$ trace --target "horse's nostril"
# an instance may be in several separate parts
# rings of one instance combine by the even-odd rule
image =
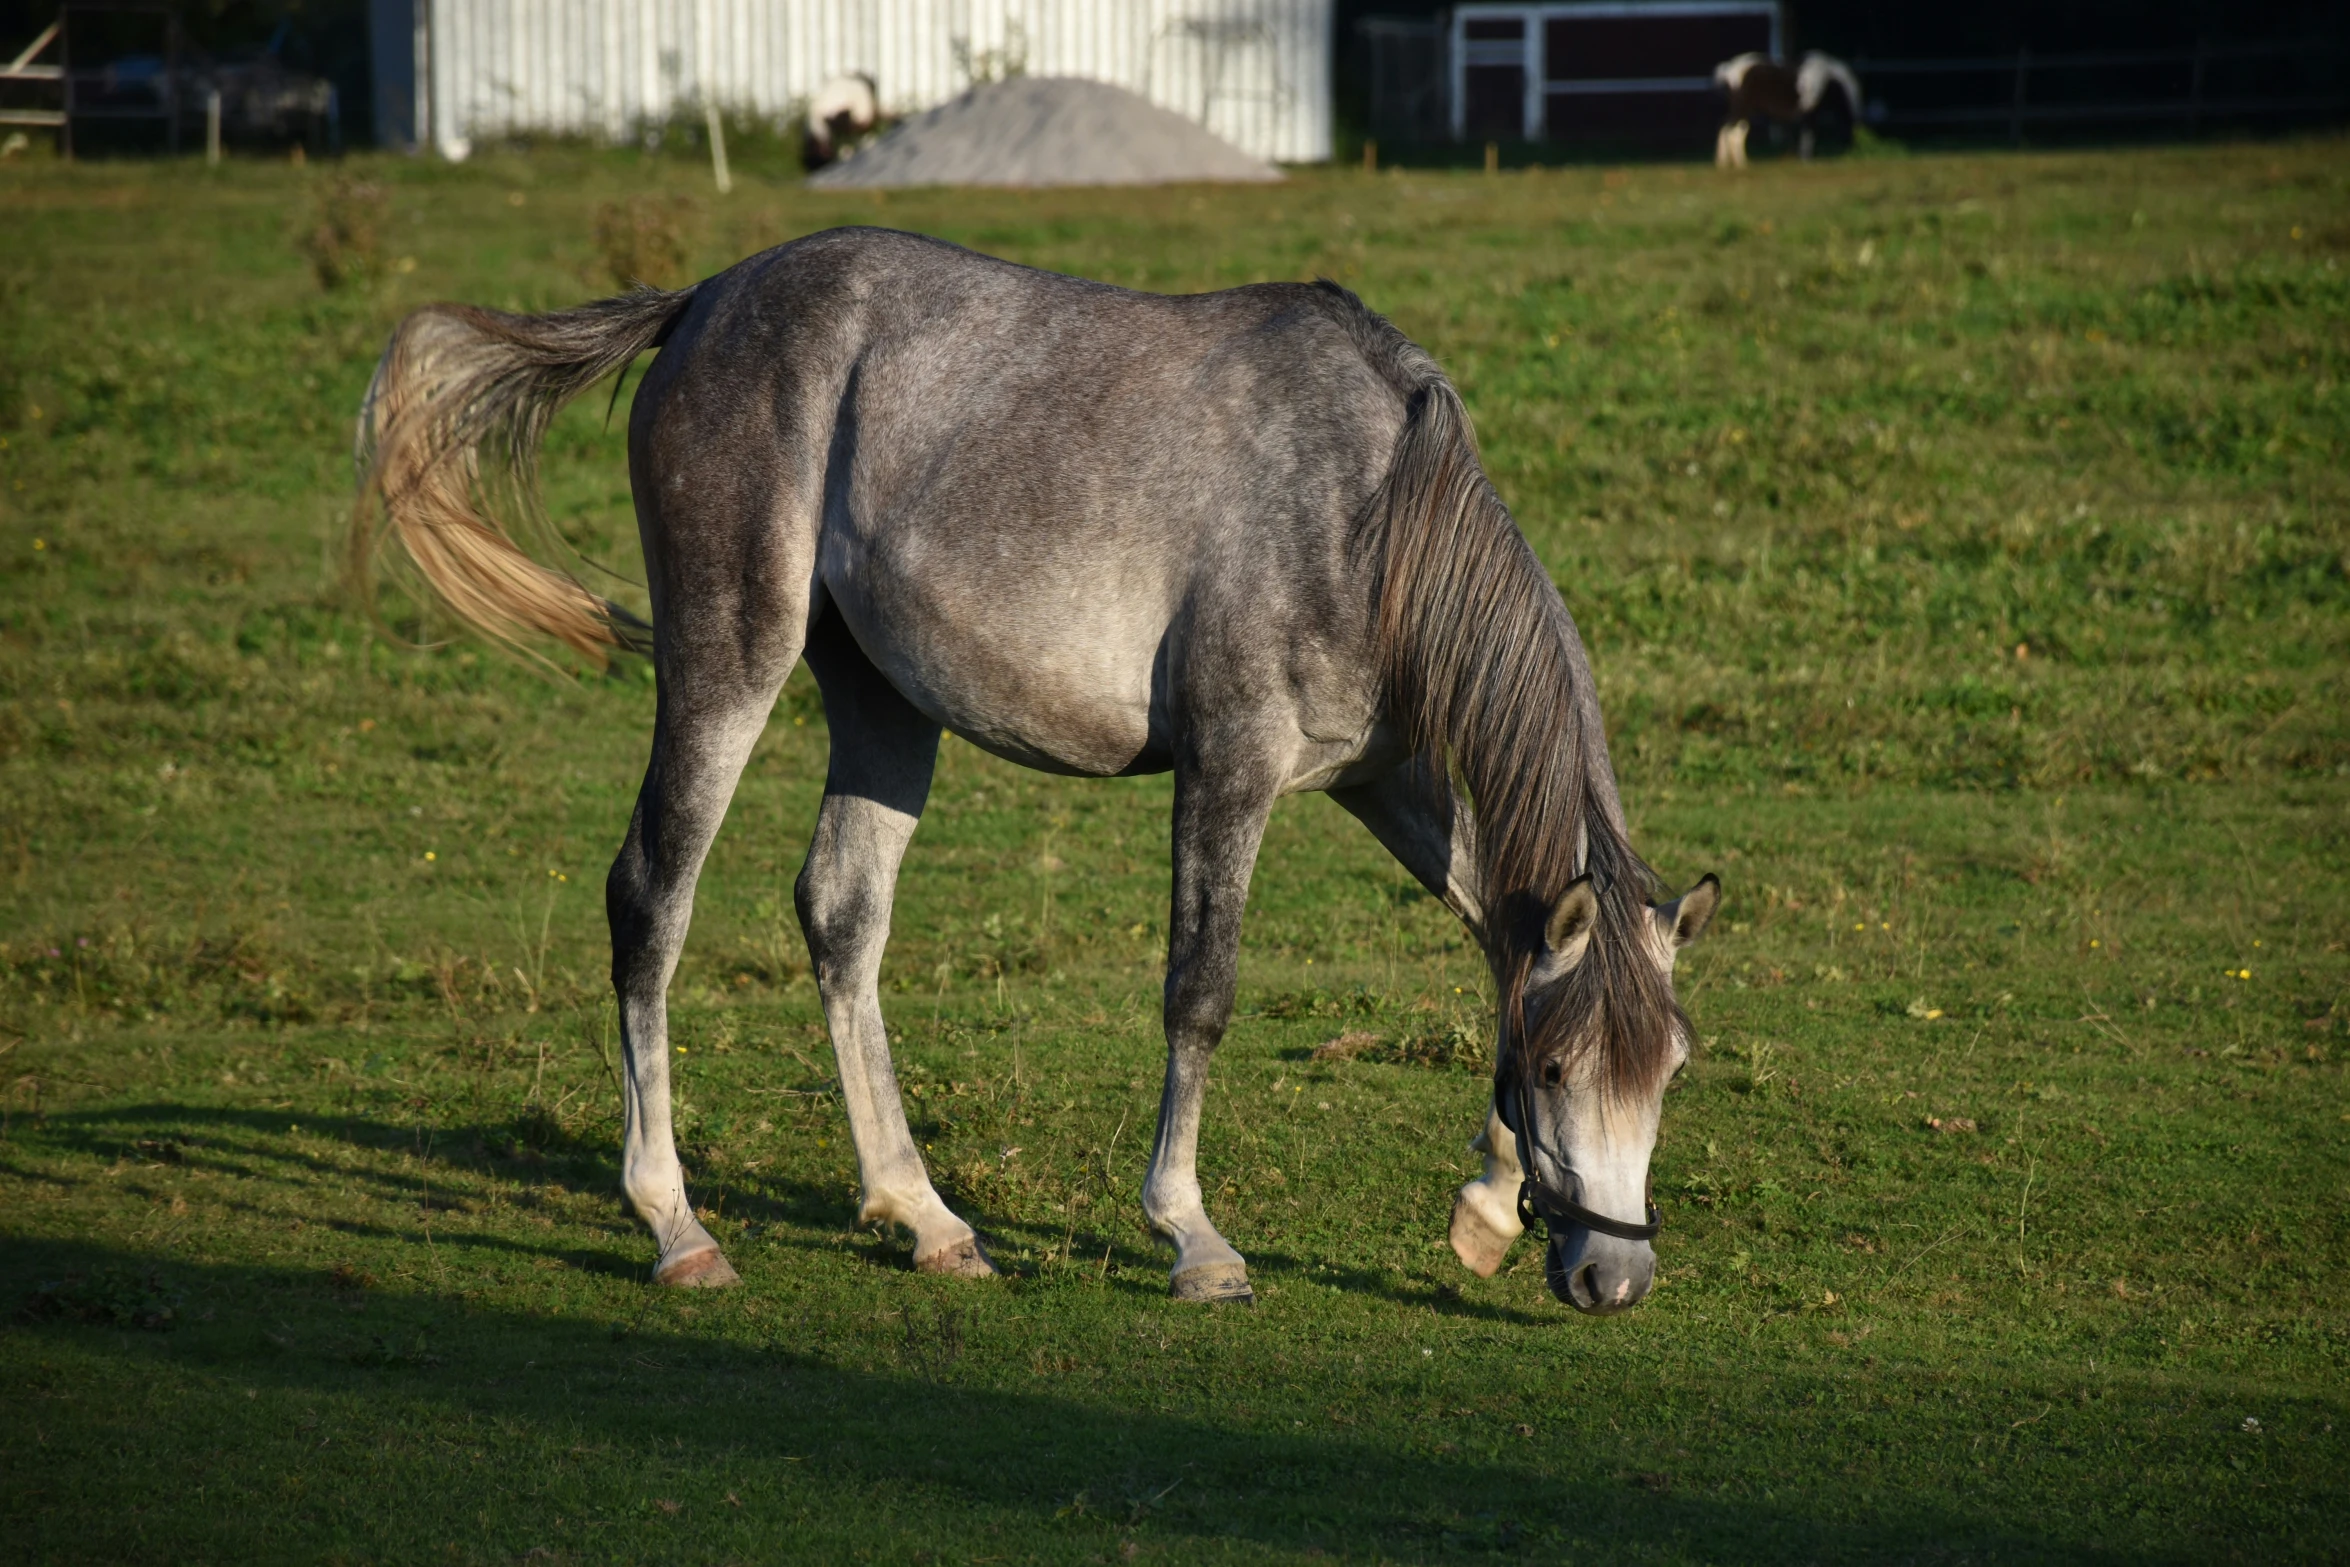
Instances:
[[[1570,1290],[1575,1304],[1586,1308],[1600,1304],[1600,1291],[1597,1263],[1587,1265],[1573,1274],[1570,1281]]]

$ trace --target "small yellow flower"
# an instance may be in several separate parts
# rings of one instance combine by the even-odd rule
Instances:
[[[33,548],[37,551],[45,551],[47,547],[47,543],[45,539],[41,538],[36,538],[33,542]]]
[[[1856,922],[1853,928],[1856,932],[1860,932],[1865,931],[1865,922]]]
[[[423,858],[428,862],[432,862],[436,860],[438,855],[433,851],[427,850]]]
[[[2088,945],[2093,949],[2101,948],[2101,941],[2092,937]]]

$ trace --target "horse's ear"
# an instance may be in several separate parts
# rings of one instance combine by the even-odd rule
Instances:
[[[1551,965],[1562,971],[1580,960],[1588,946],[1598,915],[1597,897],[1591,877],[1587,875],[1578,878],[1567,887],[1550,911],[1544,929],[1545,955]]]
[[[1717,877],[1709,872],[1695,887],[1670,904],[1652,906],[1652,913],[1675,949],[1684,946],[1701,935],[1718,909],[1721,897],[1721,888]]]

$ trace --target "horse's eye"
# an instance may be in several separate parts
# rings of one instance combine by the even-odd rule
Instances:
[[[1554,1088],[1558,1086],[1562,1077],[1562,1070],[1560,1064],[1554,1060],[1545,1064],[1542,1075],[1546,1085]]]

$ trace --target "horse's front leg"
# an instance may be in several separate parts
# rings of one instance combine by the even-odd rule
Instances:
[[[1514,1136],[1490,1106],[1484,1127],[1469,1147],[1483,1155],[1484,1174],[1462,1186],[1456,1195],[1449,1231],[1450,1244],[1463,1264],[1480,1277],[1489,1277],[1499,1269],[1513,1243],[1525,1232],[1518,1214],[1518,1198],[1523,1179]]]
[[[1357,817],[1422,885],[1445,903],[1481,944],[1484,939],[1483,911],[1476,862],[1473,821],[1456,796],[1442,763],[1433,757],[1421,757],[1367,783],[1329,791],[1332,799]],[[1523,1230],[1516,1211],[1521,1176],[1513,1137],[1489,1107],[1486,1124],[1470,1147],[1485,1156],[1484,1176],[1463,1186],[1456,1197],[1449,1230],[1450,1244],[1465,1265],[1482,1277],[1494,1274]]]
[[[1329,798],[1360,820],[1405,869],[1456,916],[1481,947],[1485,946],[1484,918],[1476,852],[1474,820],[1456,794],[1442,760],[1425,754],[1367,782],[1328,790]]]
[[[1235,994],[1242,917],[1255,859],[1278,786],[1247,758],[1201,759],[1195,755],[1177,762],[1172,847],[1172,890],[1168,972],[1164,990],[1164,1019],[1169,1051],[1156,1141],[1143,1190],[1144,1213],[1154,1229],[1177,1247],[1170,1288],[1176,1300],[1254,1302],[1244,1260],[1218,1233],[1205,1211],[1195,1160],[1209,1061],[1226,1028]]]

